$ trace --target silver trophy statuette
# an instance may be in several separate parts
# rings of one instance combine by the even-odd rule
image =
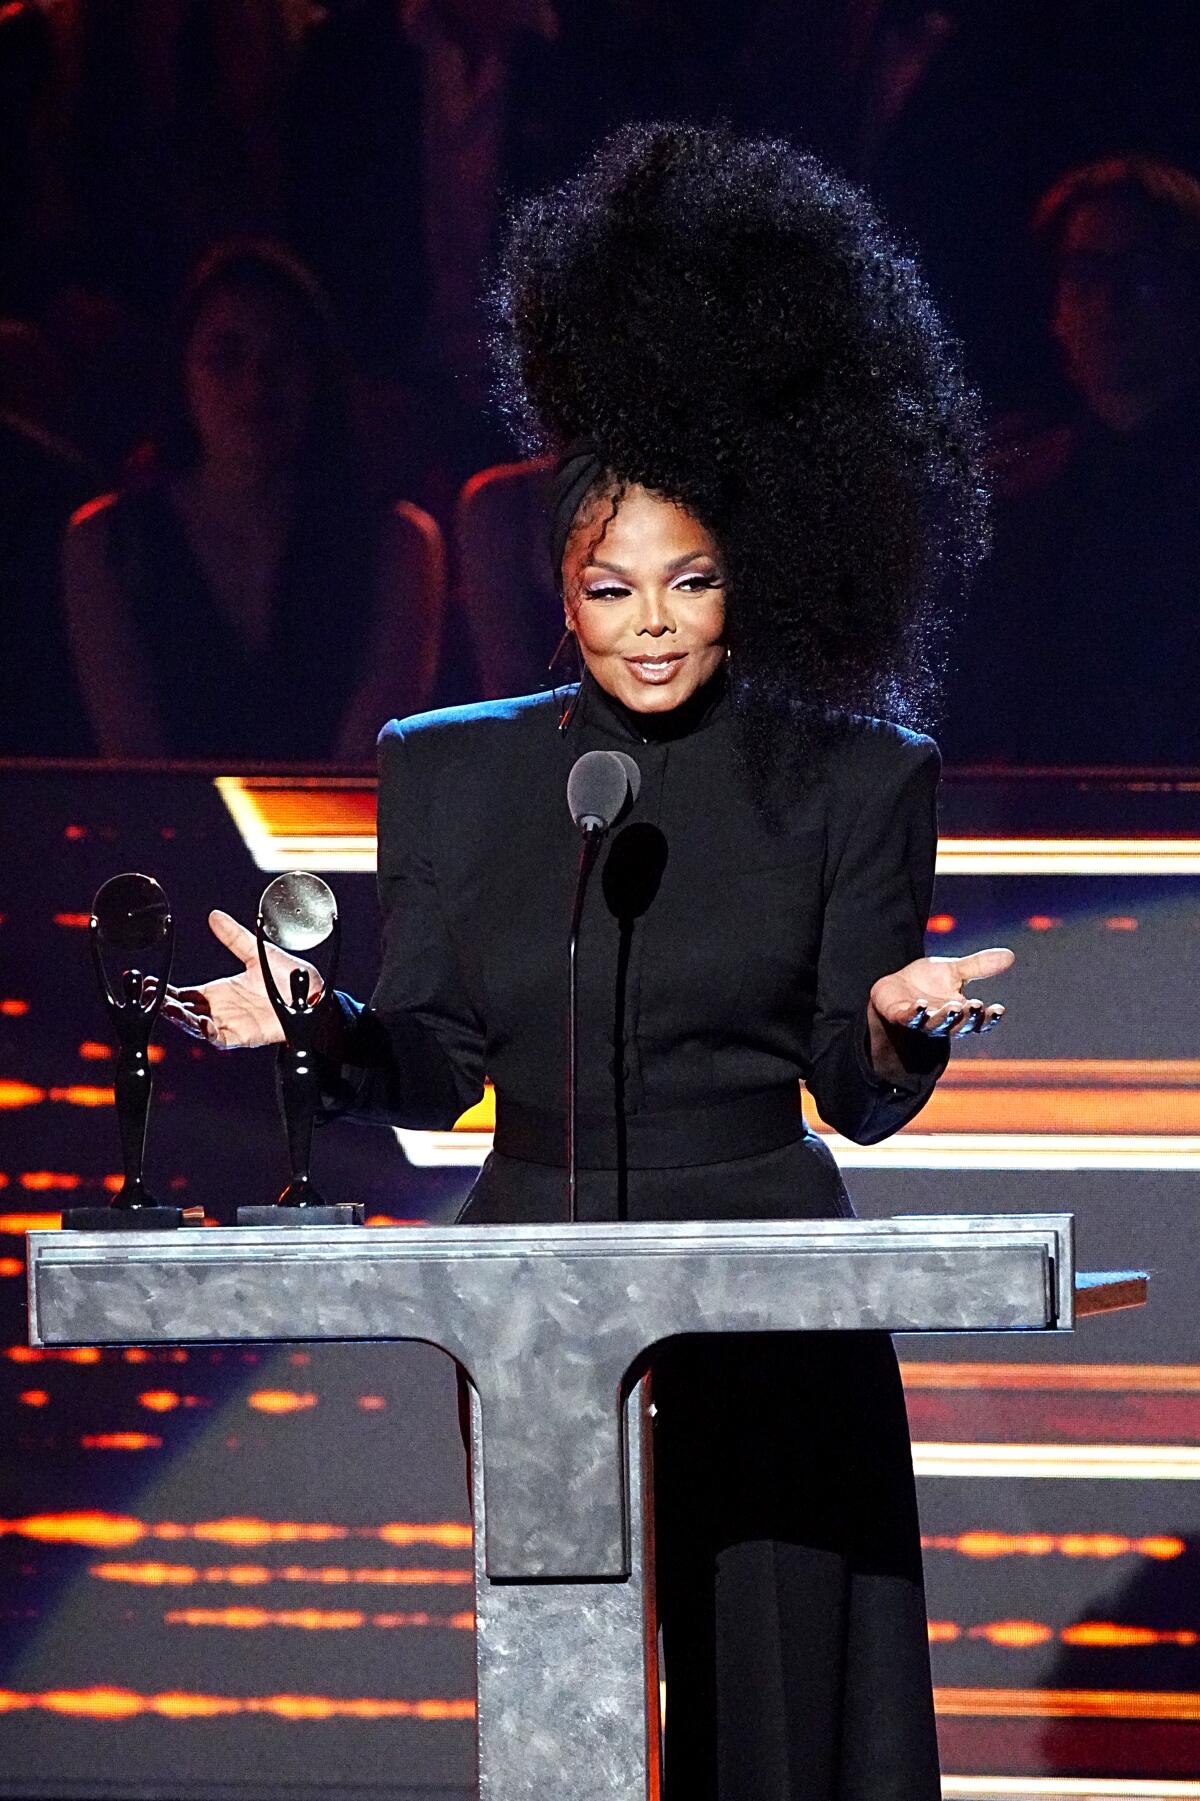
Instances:
[[[148,1048],[170,976],[174,944],[174,923],[164,891],[154,878],[138,873],[122,873],[104,883],[94,898],[89,928],[89,940],[95,974],[117,1049],[114,1088],[123,1164],[123,1184],[109,1205],[66,1209],[63,1226],[76,1229],[161,1229],[203,1223],[203,1209],[161,1205],[147,1190],[144,1179],[145,1150],[153,1081]]]
[[[267,886],[260,900],[256,936],[265,990],[286,1037],[277,1057],[278,1088],[288,1148],[291,1177],[276,1205],[239,1207],[238,1222],[245,1225],[363,1224],[362,1204],[328,1204],[315,1188],[310,1173],[313,1123],[320,1104],[320,1085],[314,1055],[317,1025],[323,1009],[330,1005],[340,946],[340,929],[336,901],[331,889],[319,876],[297,871],[279,875]],[[287,974],[288,995],[282,994],[269,955],[270,946],[307,961],[310,953],[325,949],[325,969],[316,998],[311,967],[292,967]]]

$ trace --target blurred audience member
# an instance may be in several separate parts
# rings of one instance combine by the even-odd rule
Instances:
[[[92,737],[73,677],[59,590],[61,544],[69,517],[95,482],[85,464],[68,448],[30,422],[10,412],[0,411],[0,616],[3,620],[3,650],[0,656],[0,756],[83,756],[94,752]]]
[[[430,700],[439,647],[444,587],[440,534],[430,518],[405,502],[386,508],[366,489],[349,421],[347,385],[324,297],[309,273],[282,251],[266,244],[231,244],[214,251],[191,281],[180,307],[161,429],[118,492],[90,502],[74,518],[65,546],[65,597],[76,669],[102,755],[367,760],[383,719],[422,708]]]
[[[456,507],[454,539],[459,605],[469,636],[478,693],[487,700],[525,694],[545,688],[553,677],[547,670],[563,632],[563,605],[554,583],[549,543],[549,480],[552,458],[498,465],[481,471],[465,484]],[[575,669],[558,672],[560,680],[575,680]]]
[[[951,757],[1062,764],[1200,764],[1200,405],[1200,182],[1176,168],[1137,156],[1098,162],[1068,173],[1041,200],[1033,225],[1051,280],[1050,324],[1066,383],[1066,402],[1055,420],[1013,420],[997,434],[995,548],[956,658],[960,670],[942,743]]]

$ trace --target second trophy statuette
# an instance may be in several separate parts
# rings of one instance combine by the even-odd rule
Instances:
[[[340,932],[336,901],[331,889],[319,876],[293,870],[274,878],[260,899],[256,936],[264,987],[286,1038],[278,1053],[278,1087],[287,1141],[291,1177],[276,1205],[239,1207],[239,1225],[362,1225],[364,1211],[361,1204],[328,1204],[315,1188],[310,1173],[313,1124],[321,1099],[314,1051],[317,1023],[323,1008],[335,1004],[330,998],[338,960]],[[270,953],[272,947],[298,960],[280,971],[288,990],[286,997],[281,991]],[[326,949],[324,975],[307,961],[309,954]]]

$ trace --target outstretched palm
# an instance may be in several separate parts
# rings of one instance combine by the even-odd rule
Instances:
[[[168,987],[162,1009],[163,1017],[190,1034],[223,1049],[251,1048],[283,1041],[284,1035],[264,986],[255,935],[224,911],[214,910],[209,916],[209,925],[217,939],[244,964],[240,972],[194,987]],[[321,993],[321,974],[309,963],[268,945],[268,961],[281,995],[290,998],[292,970],[303,969],[309,971],[310,999],[315,1001]]]
[[[989,1006],[964,992],[969,985],[1005,972],[1015,961],[1012,950],[992,948],[958,958],[927,956],[918,959],[898,971],[878,979],[870,993],[871,1008],[880,1025],[891,1028],[904,1027],[940,1037],[987,1030],[999,1023],[1005,1008],[995,1004]]]

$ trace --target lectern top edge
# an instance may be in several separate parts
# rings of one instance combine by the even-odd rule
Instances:
[[[650,1251],[661,1245],[671,1250],[691,1246],[732,1245],[742,1238],[761,1248],[766,1239],[788,1240],[800,1223],[808,1237],[870,1241],[911,1236],[944,1236],[956,1241],[984,1234],[1042,1237],[1050,1232],[1073,1234],[1074,1215],[1065,1213],[970,1215],[900,1215],[877,1219],[756,1219],[711,1221],[558,1223],[527,1226],[422,1224],[371,1228],[365,1245],[402,1245],[417,1255],[424,1250],[480,1256],[491,1249],[583,1253],[593,1248]],[[364,1245],[361,1231],[341,1226],[271,1227],[235,1227],[237,1243],[250,1247],[293,1247],[310,1253],[322,1246]],[[118,1234],[89,1234],[85,1241],[52,1230],[28,1233],[30,1245],[116,1249],[119,1243],[135,1253],[139,1247],[160,1251],[175,1242],[173,1234],[146,1231],[133,1240]],[[189,1238],[186,1254],[202,1245],[232,1240],[231,1229],[216,1227]]]

